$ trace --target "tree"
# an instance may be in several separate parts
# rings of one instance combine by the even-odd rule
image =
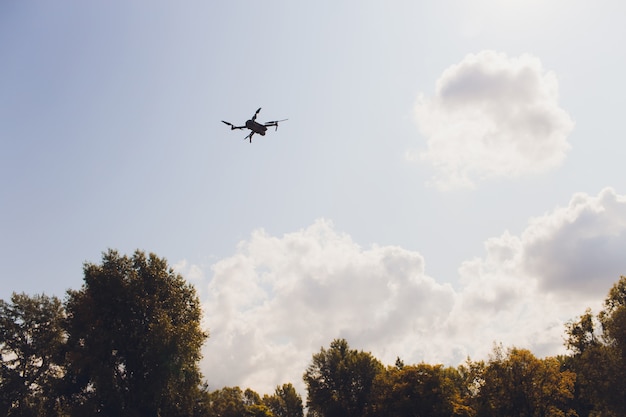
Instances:
[[[605,356],[608,360],[609,366],[608,371],[604,376],[610,384],[604,392],[604,396],[609,409],[610,409],[617,415],[621,416],[626,415],[626,387],[623,382],[626,378],[626,277],[622,276],[618,282],[612,287],[606,300],[604,310],[600,312],[599,319],[602,325],[603,335],[603,340],[606,346]]]
[[[271,411],[268,406],[264,403],[258,393],[249,388],[244,391],[243,396],[246,412],[245,416],[254,417],[275,417]]]
[[[538,359],[529,350],[514,348],[508,349],[505,353],[501,347],[497,347],[484,370],[482,377],[483,382],[477,398],[478,402],[477,407],[478,416],[539,417],[558,417],[576,414],[570,407],[570,403],[573,398],[575,375],[572,371],[561,371],[561,364],[557,358]]]
[[[303,377],[307,387],[308,397],[307,404],[311,413],[325,417],[357,417],[363,415],[368,406],[373,382],[376,375],[383,370],[382,364],[369,353],[350,349],[346,339],[335,339],[328,350],[321,348],[320,352],[315,354]]]
[[[579,320],[574,322],[570,322],[566,324],[566,335],[567,333],[566,347],[575,354],[581,354],[591,348],[597,347],[600,343],[597,333],[593,315],[592,314],[590,309],[587,309],[584,314],[580,316]]]
[[[421,416],[444,417],[469,415],[468,407],[461,403],[460,393],[455,383],[460,377],[454,370],[445,368],[441,365],[429,365],[424,363],[416,365],[406,365],[396,362],[396,366],[388,368],[385,372],[379,373],[375,380],[371,408],[371,415],[375,417],[404,417]]]
[[[626,377],[626,277],[622,276],[618,282],[611,288],[604,303],[604,307],[594,320],[589,308],[577,322],[569,323],[566,331],[568,335],[567,346],[574,354],[571,360],[571,366],[578,376],[576,388],[579,411],[581,415],[595,415],[618,416],[626,415],[626,389],[623,382]],[[597,323],[601,324],[600,333],[597,329]]]
[[[55,415],[58,397],[57,392],[58,385],[64,373],[64,358],[63,351],[66,338],[63,328],[64,312],[62,304],[58,298],[41,295],[30,297],[24,294],[13,293],[10,304],[0,299],[0,415]]]
[[[623,382],[626,378],[626,277],[622,276],[618,282],[613,285],[605,300],[603,309],[595,318],[589,308],[577,321],[568,323],[566,329],[567,338],[566,345],[573,353],[567,364],[577,375],[576,388],[576,407],[580,416],[600,415],[605,416],[619,416],[626,415],[626,389]]]
[[[246,415],[246,406],[243,391],[238,387],[224,387],[224,388],[211,392],[209,396],[210,400],[210,416],[229,417],[240,417]]]
[[[609,377],[611,372],[613,359],[611,357],[609,349],[603,344],[601,332],[598,328],[598,322],[589,308],[578,320],[566,323],[566,347],[574,354],[566,359],[565,364],[568,369],[576,373],[576,378],[574,390],[574,406],[580,417],[587,416],[595,409],[597,411],[604,408],[604,397],[606,392],[610,390],[612,383]]]
[[[168,267],[167,262],[153,254],[147,256],[141,251],[135,252],[132,257],[120,256],[117,251],[110,250],[103,255],[102,265],[86,264],[84,268],[84,283],[80,291],[69,291],[66,304],[69,356],[68,380],[72,388],[70,392],[76,413],[116,416],[122,415],[131,416],[187,416],[193,413],[194,404],[200,395],[200,374],[197,363],[201,357],[200,349],[207,335],[200,328],[201,311],[199,301],[194,289]]]
[[[267,405],[273,414],[277,417],[303,417],[303,405],[301,396],[296,391],[294,387],[291,383],[276,387],[275,392],[272,396],[264,396],[263,403]]]
[[[208,410],[208,415],[218,417],[275,417],[270,408],[261,398],[259,394],[249,388],[243,391],[237,386],[235,387],[227,387],[214,391],[209,394],[210,402]]]
[[[602,326],[603,334],[603,339],[604,343],[614,349],[621,360],[620,363],[626,365],[626,276],[621,276],[619,281],[612,287],[604,303],[604,309],[600,313],[598,317]]]

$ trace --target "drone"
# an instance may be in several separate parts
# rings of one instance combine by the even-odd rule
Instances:
[[[260,107],[254,114],[251,119],[246,121],[244,126],[236,126],[229,122],[222,120],[222,122],[231,127],[231,130],[240,129],[248,129],[252,131],[244,139],[249,139],[250,143],[252,142],[252,137],[255,133],[264,136],[266,132],[268,127],[273,127],[278,128],[278,123],[289,119],[284,119],[280,120],[270,121],[263,124],[256,122],[256,118],[261,109]]]

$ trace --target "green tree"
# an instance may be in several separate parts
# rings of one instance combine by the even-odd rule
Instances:
[[[58,298],[41,295],[30,297],[24,294],[12,293],[11,304],[0,299],[0,415],[12,416],[45,415],[54,416],[59,406],[57,390],[64,373],[64,358],[63,351],[66,338],[63,328],[64,312],[62,304]]]
[[[508,349],[505,353],[501,347],[497,347],[485,368],[482,377],[483,382],[478,395],[477,416],[539,417],[554,417],[575,416],[574,410],[569,407],[573,397],[575,376],[573,372],[561,369],[561,364],[557,358],[538,359],[529,350],[514,348]]]
[[[368,407],[374,377],[383,370],[382,364],[369,353],[350,349],[346,339],[335,339],[328,350],[321,348],[320,352],[315,354],[303,377],[307,387],[308,397],[307,403],[310,413],[324,417],[359,417],[363,415]]]
[[[276,387],[275,392],[272,396],[264,396],[263,401],[269,408],[276,417],[303,417],[303,404],[301,396],[296,391],[294,387],[291,383]]]
[[[626,388],[623,382],[626,378],[626,277],[622,276],[618,282],[613,285],[605,300],[603,309],[595,319],[589,309],[577,321],[568,323],[566,330],[567,338],[566,345],[574,354],[570,360],[568,366],[577,373],[576,395],[577,409],[580,416],[621,416],[626,415]]]
[[[246,416],[253,417],[274,417],[274,415],[267,405],[262,403],[258,403],[260,404],[255,404],[248,406],[247,405]]]
[[[613,393],[616,397],[613,401],[616,407],[615,410],[619,415],[626,415],[626,386],[622,383],[626,378],[626,276],[621,276],[619,281],[612,287],[604,303],[604,308],[599,315],[599,320],[602,326],[604,343],[610,349],[615,360],[612,372],[616,377],[616,381],[623,381],[616,388]]]
[[[256,417],[274,417],[274,416],[270,409],[262,400],[258,393],[249,388],[244,391],[243,395],[243,399],[245,406],[246,412],[245,416]]]
[[[210,401],[208,415],[218,417],[275,417],[268,405],[263,402],[259,394],[249,388],[244,391],[237,387],[227,387],[214,391],[209,394]]]
[[[377,376],[374,385],[374,393],[371,406],[371,415],[375,417],[405,417],[422,416],[439,417],[462,416],[470,415],[470,411],[461,401],[460,393],[455,381],[461,377],[453,369],[445,368],[441,365],[430,365],[423,363],[416,365],[406,365],[391,367]]]
[[[566,358],[565,364],[566,368],[577,374],[574,390],[574,407],[580,417],[590,416],[594,409],[597,411],[605,408],[605,393],[610,390],[613,383],[608,377],[611,373],[613,359],[609,348],[603,344],[601,332],[598,328],[598,322],[589,308],[578,320],[566,323],[566,347],[574,354]]]
[[[566,335],[567,333],[566,347],[575,354],[581,354],[591,348],[597,347],[600,343],[599,337],[598,337],[594,318],[590,309],[587,309],[585,313],[581,315],[578,321],[573,321],[566,324]]]
[[[238,387],[224,387],[224,388],[211,392],[209,396],[210,400],[210,415],[218,417],[240,417],[246,415],[246,406],[243,391]]]
[[[200,328],[201,313],[200,304],[194,289],[168,267],[167,262],[153,254],[147,256],[141,251],[135,252],[132,257],[120,256],[117,251],[110,250],[103,255],[102,265],[86,264],[84,268],[84,283],[80,291],[69,291],[66,304],[69,356],[68,380],[72,388],[70,392],[76,414],[97,414],[105,416],[192,416],[195,402],[200,398],[200,373],[197,365],[201,357],[200,349],[207,335]]]

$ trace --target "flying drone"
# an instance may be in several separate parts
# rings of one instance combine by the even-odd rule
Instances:
[[[231,130],[240,129],[248,129],[252,131],[244,139],[249,139],[250,143],[252,142],[252,137],[255,133],[264,136],[266,132],[268,127],[273,127],[278,128],[278,123],[289,119],[284,119],[280,120],[270,121],[263,124],[256,122],[256,118],[261,109],[260,107],[254,114],[251,119],[246,121],[244,126],[236,126],[229,122],[222,120],[222,122],[231,127]]]

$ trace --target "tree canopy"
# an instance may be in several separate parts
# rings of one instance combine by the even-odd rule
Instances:
[[[84,264],[84,283],[80,289],[68,291],[65,301],[44,295],[13,294],[9,302],[0,299],[0,416],[54,416],[63,417],[93,415],[109,416],[236,417],[304,417],[303,399],[291,383],[279,384],[271,395],[260,395],[249,388],[225,387],[210,391],[199,370],[200,349],[208,335],[200,326],[202,313],[195,289],[169,267],[164,259],[139,251],[128,257],[111,250],[103,254],[101,264]],[[314,354],[303,375],[307,393],[307,415],[313,417],[503,417],[618,417],[626,414],[626,277],[622,276],[609,291],[602,310],[596,315],[589,309],[565,326],[566,346],[572,354],[538,359],[528,349],[496,345],[488,360],[468,361],[456,367],[425,363],[407,364],[398,358],[393,366],[384,367],[371,353],[351,348],[345,339],[336,339]]]
[[[530,351],[525,349],[511,348],[505,351],[502,347],[496,347],[491,357],[480,376],[482,381],[479,392],[475,399],[475,409],[479,415],[492,416],[509,416],[540,417],[573,415],[574,411],[571,407],[571,401],[574,396],[574,384],[576,376],[573,372],[561,369],[561,364],[557,358],[538,359]]]
[[[568,323],[566,330],[567,337],[566,346],[574,353],[567,363],[569,368],[577,374],[576,387],[576,406],[582,415],[596,415],[619,416],[626,415],[626,387],[623,382],[626,378],[626,277],[622,275],[610,290],[604,303],[604,307],[595,317],[589,309],[575,321]]]
[[[57,298],[40,295],[30,297],[25,294],[13,293],[10,304],[0,299],[0,354],[1,358],[0,371],[0,415],[52,415],[57,404],[55,392],[58,388],[63,375],[65,333],[63,329],[64,314],[61,301]]]
[[[442,365],[431,365],[423,363],[415,365],[406,365],[396,362],[396,366],[389,368],[377,375],[374,384],[373,395],[369,410],[372,417],[386,417],[425,416],[437,417],[466,416],[467,407],[463,403],[457,382],[461,377],[453,368],[446,368]]]
[[[315,354],[303,377],[307,387],[308,395],[307,404],[309,411],[324,417],[353,417],[362,416],[369,404],[370,394],[375,377],[383,370],[382,364],[369,353],[351,349],[345,339],[335,339],[328,350],[321,348],[320,352]]]
[[[101,265],[86,264],[84,268],[85,281],[81,290],[68,292],[67,308],[68,346],[71,357],[67,375],[72,384],[74,399],[78,399],[81,407],[86,411],[110,416],[129,415],[155,415],[182,416],[191,415],[201,380],[198,363],[201,357],[200,349],[207,335],[200,327],[201,313],[200,304],[194,289],[169,267],[164,259],[138,251],[129,258],[111,250],[104,254]]]

